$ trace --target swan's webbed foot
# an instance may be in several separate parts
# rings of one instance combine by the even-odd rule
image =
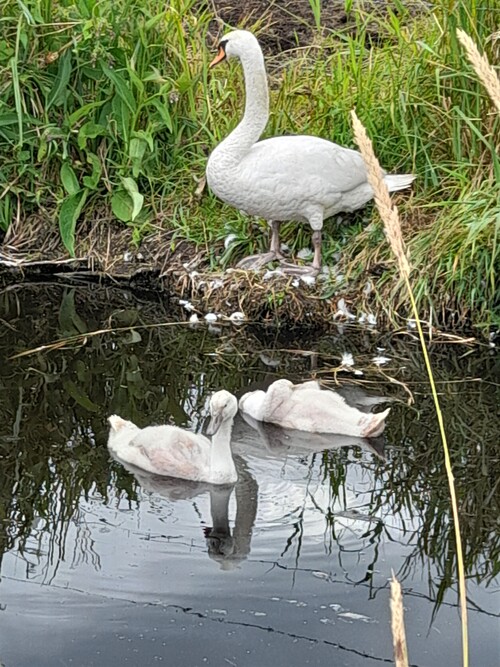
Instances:
[[[310,276],[315,277],[320,273],[320,268],[317,268],[313,265],[300,266],[286,262],[280,262],[280,268],[284,273],[288,275],[305,276]]]
[[[257,271],[264,267],[270,262],[282,259],[281,255],[273,251],[268,252],[249,256],[244,258],[237,263],[236,268],[240,269],[253,271]]]

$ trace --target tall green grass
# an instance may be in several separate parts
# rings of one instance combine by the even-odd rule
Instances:
[[[238,239],[222,256],[222,266],[266,243],[264,225],[249,234],[249,220],[210,196],[193,197],[196,181],[203,175],[207,154],[236,124],[242,113],[244,92],[240,65],[231,62],[208,73],[207,65],[215,36],[208,31],[211,17],[204,4],[189,0],[174,0],[166,5],[158,0],[64,2],[27,0],[24,4],[8,0],[0,22],[0,228],[6,231],[15,219],[27,230],[42,219],[49,228],[57,224],[68,251],[74,252],[76,242],[86,249],[77,225],[86,219],[129,224],[136,243],[154,223],[208,248],[232,231]],[[442,0],[412,16],[401,2],[390,6],[385,16],[350,6],[356,29],[342,32],[321,31],[309,47],[267,58],[271,85],[272,116],[265,134],[310,133],[353,147],[349,110],[356,108],[373,141],[380,161],[387,170],[415,172],[418,176],[414,192],[402,210],[412,263],[420,272],[415,291],[420,313],[458,313],[459,320],[488,325],[500,321],[499,306],[493,307],[499,266],[498,231],[500,223],[500,122],[485,91],[472,72],[456,36],[457,27],[466,30],[494,64],[500,53],[493,0],[458,3]],[[378,297],[405,314],[405,291],[394,275],[388,251],[380,245],[380,228],[364,228],[371,213],[369,208],[344,227],[328,222],[324,256],[329,264],[340,249],[344,268],[354,287],[365,283],[367,269],[376,263],[385,270],[374,282]],[[295,250],[309,243],[309,230],[291,224],[284,227],[284,240]],[[214,251],[208,258],[212,268],[219,265],[221,254]],[[321,23],[321,13],[313,13],[310,21]]]

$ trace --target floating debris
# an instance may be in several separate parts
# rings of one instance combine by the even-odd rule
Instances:
[[[246,320],[245,314],[239,311],[235,311],[229,316],[229,320],[234,323],[236,324],[240,324]]]
[[[343,352],[341,360],[341,366],[346,367],[350,367],[354,366],[354,358],[352,354],[353,353]]]
[[[195,308],[192,303],[186,300],[182,299],[179,300],[179,305],[183,306],[188,312],[191,312],[195,310]]]
[[[261,353],[259,356],[260,360],[267,366],[272,368],[276,368],[280,365],[280,361],[275,359],[273,359],[264,353]]]
[[[199,319],[197,314],[195,313],[194,313],[190,316],[189,321],[191,324],[195,324],[199,323]]]
[[[204,318],[208,323],[212,323],[217,321],[218,318],[216,314],[214,313],[207,313],[204,317]]]
[[[302,275],[301,274],[300,279],[304,284],[309,285],[311,286],[315,284],[316,280],[315,276],[311,275]]]
[[[367,623],[376,623],[377,621],[371,618],[364,615],[351,612],[343,612],[338,614],[338,617],[348,621],[361,621]]]
[[[374,363],[378,366],[384,365],[390,361],[390,358],[386,357],[382,355],[380,355],[373,358],[372,361]]]
[[[349,311],[345,302],[345,301],[342,297],[337,304],[338,309],[333,318],[336,319],[343,317],[351,320],[355,320],[356,316]]]

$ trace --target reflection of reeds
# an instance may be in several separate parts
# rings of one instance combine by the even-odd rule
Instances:
[[[395,663],[396,667],[408,667],[408,658],[404,623],[403,600],[402,598],[401,585],[393,573],[390,585],[391,589],[390,605],[391,613],[391,626],[393,641]]]
[[[493,68],[490,64],[486,56],[481,54],[472,38],[467,33],[460,29],[457,29],[457,37],[465,49],[467,56],[479,78],[490,96],[500,114],[500,81],[498,76]]]
[[[397,261],[400,272],[406,286],[418,332],[435,407],[442,441],[446,470],[450,493],[456,540],[458,575],[459,580],[462,626],[463,666],[467,667],[468,661],[467,603],[464,566],[456,492],[441,408],[439,402],[432,369],[426,346],[414,295],[410,281],[410,267],[406,254],[397,207],[391,201],[387,187],[383,180],[383,173],[373,150],[372,143],[368,137],[364,127],[354,111],[351,112],[355,138],[366,165],[368,180],[374,191],[374,199],[385,229],[387,237]]]

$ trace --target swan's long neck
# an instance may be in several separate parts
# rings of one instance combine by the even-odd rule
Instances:
[[[243,118],[235,129],[222,143],[226,151],[230,150],[237,157],[243,157],[248,151],[259,139],[267,123],[269,115],[269,100],[267,79],[263,56],[260,47],[256,44],[255,48],[247,50],[241,58],[244,73],[245,87],[245,108]]]
[[[226,420],[221,425],[216,434],[212,435],[211,462],[210,464],[211,478],[216,482],[220,481],[220,477],[229,478],[233,477],[236,478],[236,468],[232,457],[231,446],[232,420]]]

